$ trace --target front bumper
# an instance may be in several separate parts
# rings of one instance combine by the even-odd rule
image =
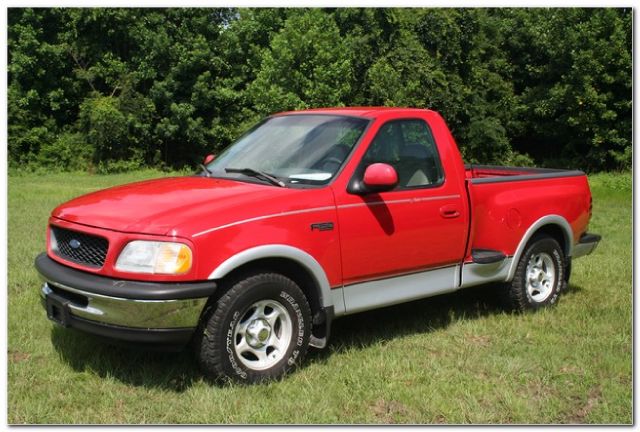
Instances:
[[[210,295],[214,293],[217,287],[216,283],[212,281],[193,283],[170,283],[127,281],[113,279],[82,272],[57,263],[43,253],[36,258],[35,265],[41,277],[45,282],[40,293],[43,305],[49,318],[60,325],[111,338],[131,342],[174,345],[182,345],[188,342],[197,326],[201,314]]]

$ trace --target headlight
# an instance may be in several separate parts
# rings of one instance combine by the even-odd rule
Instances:
[[[115,266],[116,270],[128,272],[159,274],[184,274],[190,270],[192,263],[192,253],[190,248],[186,245],[181,243],[148,241],[132,241],[125,246],[124,250],[120,253]]]

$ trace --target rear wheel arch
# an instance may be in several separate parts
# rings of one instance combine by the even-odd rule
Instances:
[[[565,285],[564,281],[565,261],[561,245],[556,239],[545,232],[538,230],[527,244],[524,252],[518,261],[516,271],[512,280],[502,285],[501,296],[505,307],[509,310],[523,312],[527,310],[535,310],[555,304]]]
[[[570,251],[571,241],[569,238],[570,233],[565,232],[561,226],[557,224],[549,224],[543,226],[536,231],[532,237],[544,235],[552,238],[558,242],[562,249],[565,257],[570,257]]]
[[[534,237],[544,235],[548,236],[556,240],[560,245],[564,253],[565,260],[569,262],[572,253],[573,241],[573,234],[571,226],[564,217],[557,215],[548,215],[539,219],[528,228],[520,242],[514,254],[506,280],[511,281],[515,274],[518,263],[526,248]]]

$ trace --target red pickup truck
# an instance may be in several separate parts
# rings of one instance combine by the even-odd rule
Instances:
[[[209,156],[198,175],[144,181],[90,193],[58,206],[51,214],[47,232],[47,251],[36,258],[35,266],[45,282],[40,294],[49,318],[62,326],[134,343],[183,346],[192,341],[204,374],[251,383],[280,377],[301,363],[309,346],[325,347],[333,318],[487,283],[498,283],[509,305],[516,310],[535,309],[555,303],[570,274],[572,259],[591,253],[601,237],[586,233],[593,205],[587,179],[582,171],[486,166],[465,166],[452,135],[440,115],[430,110],[390,108],[334,108],[282,113],[266,118],[213,160]]]

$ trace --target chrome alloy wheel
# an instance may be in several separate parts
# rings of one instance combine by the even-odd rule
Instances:
[[[526,287],[528,295],[536,302],[544,302],[550,296],[553,291],[556,277],[556,269],[552,256],[546,253],[542,252],[532,255],[528,263],[526,273]]]
[[[261,300],[249,306],[235,326],[234,333],[234,347],[237,357],[245,366],[254,370],[265,370],[279,362],[285,355],[291,341],[293,325],[288,311],[282,304],[274,300]]]

